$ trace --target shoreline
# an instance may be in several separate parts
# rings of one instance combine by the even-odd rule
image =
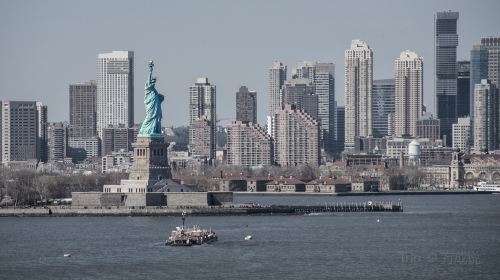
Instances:
[[[359,203],[361,202],[341,203],[336,202],[324,205],[267,205],[263,206],[259,205],[228,205],[221,207],[200,206],[198,207],[143,207],[139,208],[133,207],[96,207],[92,208],[61,206],[54,206],[35,208],[0,208],[0,217],[62,217],[85,216],[180,216],[185,213],[191,216],[213,216],[268,215],[301,215],[315,213],[359,212],[403,212],[403,206],[399,203],[386,202],[384,203]]]
[[[355,192],[333,193],[307,192],[250,192],[240,191],[238,192],[233,192],[234,194],[239,195],[246,195],[267,196],[265,195],[274,196],[278,196],[282,195],[289,196],[349,196],[375,196],[398,195],[442,195],[479,194],[492,194],[492,192],[480,191],[482,192],[476,191],[399,191],[377,192]]]
[[[361,203],[350,203],[336,202],[326,206],[321,205],[311,206],[289,205],[247,206],[238,205],[212,206],[203,206],[169,207],[165,206],[135,207],[82,207],[60,206],[34,207],[8,207],[0,208],[0,217],[66,217],[87,216],[91,217],[114,216],[181,216],[183,211],[192,216],[231,216],[254,215],[300,215],[319,212],[403,212],[403,206],[397,204],[375,205],[371,208]],[[288,193],[280,192],[233,192],[237,195],[278,196],[374,196],[401,195],[447,195],[492,194],[492,192],[462,191],[395,191],[390,192],[370,192],[348,193],[309,193],[303,192],[299,193],[293,192]]]

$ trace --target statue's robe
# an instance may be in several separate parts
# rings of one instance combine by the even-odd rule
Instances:
[[[148,81],[146,84],[144,101],[146,110],[146,115],[139,132],[139,136],[157,136],[161,135],[161,125],[162,113],[161,104],[164,100],[164,96],[158,93],[155,88],[155,84]]]

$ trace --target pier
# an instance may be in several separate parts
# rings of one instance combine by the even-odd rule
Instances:
[[[190,206],[164,207],[160,206],[152,207],[81,207],[59,206],[53,206],[42,208],[0,208],[0,217],[17,216],[43,217],[80,216],[179,216],[184,212],[190,215],[199,216],[251,215],[300,215],[314,213],[357,212],[403,212],[403,207],[401,202],[346,202],[327,203],[323,205],[307,205],[302,206],[298,205],[267,205],[245,204],[239,204],[224,206],[212,206],[204,207]]]

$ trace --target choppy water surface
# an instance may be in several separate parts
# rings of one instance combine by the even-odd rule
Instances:
[[[189,217],[186,222],[214,228],[219,236],[219,241],[211,245],[187,247],[165,247],[163,243],[173,228],[181,222],[177,217],[88,217],[0,218],[0,279],[335,279],[500,279],[500,195],[426,195],[421,196],[337,197],[300,196],[288,197],[237,196],[237,202],[254,202],[264,204],[293,204],[308,205],[352,201],[396,201],[401,198],[405,208],[403,213],[345,213],[297,216],[253,216]],[[244,242],[244,236],[251,234],[254,240]],[[71,253],[72,257],[64,258],[63,253]]]

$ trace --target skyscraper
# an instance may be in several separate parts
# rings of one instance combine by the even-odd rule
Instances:
[[[417,133],[416,125],[418,120],[422,115],[423,99],[423,59],[414,52],[408,50],[401,52],[400,57],[395,62],[395,133],[398,138],[404,135],[410,135],[415,137]]]
[[[275,151],[275,163],[281,166],[294,166],[300,164],[319,164],[320,157],[319,134],[319,123],[303,110],[296,110],[293,105],[286,104],[281,110],[277,110],[275,116],[275,130],[274,135]]]
[[[496,89],[498,90],[500,83],[500,37],[485,37],[481,39],[481,43],[488,51],[488,78],[491,82],[491,83],[495,85]]]
[[[294,79],[285,81],[285,84],[282,86],[281,93],[284,105],[288,104],[290,105],[294,105],[296,109],[302,109],[312,117],[317,120],[318,118],[318,97],[315,93],[315,88],[313,83],[308,79],[303,78],[301,79]]]
[[[336,117],[335,120],[336,131],[335,140],[335,154],[337,155],[341,154],[344,150],[345,136],[345,107],[343,106],[337,106],[335,110]]]
[[[96,112],[97,122],[96,126],[99,137],[102,137],[102,129],[110,125],[116,126],[123,125],[130,128],[134,123],[134,62],[134,53],[131,51],[114,51],[110,53],[99,54],[97,60],[97,88],[96,101],[97,107]]]
[[[395,79],[384,79],[380,80],[373,80],[372,115],[373,137],[383,137],[388,135],[388,114],[394,114],[395,110]]]
[[[246,86],[241,86],[239,90],[236,94],[236,121],[257,123],[257,93],[254,91],[249,91]]]
[[[474,103],[475,105],[474,98],[475,100],[474,92],[476,84],[480,84],[482,79],[488,79],[488,51],[486,47],[482,45],[474,45],[471,51],[470,56],[470,111],[469,109],[471,120],[471,125],[473,125],[474,119]]]
[[[354,141],[356,136],[368,136],[372,135],[372,95],[373,73],[373,50],[364,42],[360,40],[353,40],[350,49],[345,50],[345,92],[346,96],[345,115],[345,148],[350,149],[354,148]]]
[[[37,149],[39,132],[38,127],[38,119],[37,102],[23,101],[0,101],[1,109],[0,108],[1,116],[0,118],[1,122],[1,137],[0,141],[1,145],[1,163],[7,166],[12,162],[19,161],[36,160],[39,154]]]
[[[458,61],[457,64],[457,117],[466,117],[470,115],[470,61]]]
[[[47,162],[48,157],[47,144],[47,123],[48,125],[47,116],[48,112],[47,105],[45,105],[41,102],[36,102],[37,112],[37,131],[38,129],[37,136],[37,159],[43,162]]]
[[[483,79],[480,84],[476,84],[474,92],[474,127],[473,125],[474,133],[474,148],[476,152],[487,152],[496,149],[497,139],[497,128],[498,102],[495,85],[490,82],[489,80]]]
[[[92,137],[96,136],[96,99],[97,85],[95,81],[89,81],[89,82],[78,84],[73,84],[69,85],[69,94],[70,106],[69,110],[70,114],[71,136],[74,137]]]
[[[320,122],[321,138],[324,148],[327,152],[334,153],[334,143],[335,139],[334,135],[335,125],[335,65],[332,63],[316,63],[314,67],[314,79],[315,93],[318,98],[318,118]]]
[[[204,152],[202,156],[206,156],[211,160],[215,160],[216,142],[216,86],[209,83],[208,78],[198,78],[193,86],[190,86],[190,101],[189,105],[190,123],[189,139],[190,149],[197,156],[197,151],[206,150],[196,146],[196,142],[200,145],[203,141],[209,148],[208,154]],[[199,141],[194,141],[198,139]]]
[[[57,161],[63,161],[67,156],[68,131],[67,123],[57,122],[55,123],[49,123],[47,129],[48,154],[48,160],[52,162]]]
[[[441,122],[441,138],[446,135],[446,145],[451,146],[452,124],[456,122],[457,115],[456,111],[457,97],[457,74],[456,51],[458,45],[457,22],[459,16],[459,12],[444,11],[446,12],[438,12],[435,17],[435,84],[436,110],[437,116]]]
[[[276,61],[270,69],[269,67],[269,110],[267,119],[268,133],[271,134],[273,125],[272,120],[273,115],[274,117],[274,112],[282,107],[283,103],[282,103],[280,91],[286,79],[287,75],[287,67],[281,62]]]
[[[252,166],[267,165],[272,165],[273,161],[273,142],[271,137],[265,130],[255,123],[244,123],[240,121],[234,121],[227,128],[227,164],[232,165]]]
[[[481,45],[485,46],[488,51],[488,78],[494,86],[496,91],[495,96],[499,99],[500,91],[499,93],[500,83],[500,37],[486,37],[481,39]],[[500,112],[497,112],[495,121],[497,124],[496,130],[498,134],[500,134]],[[496,141],[500,141],[500,135],[498,135]],[[497,148],[500,143],[497,142]]]

